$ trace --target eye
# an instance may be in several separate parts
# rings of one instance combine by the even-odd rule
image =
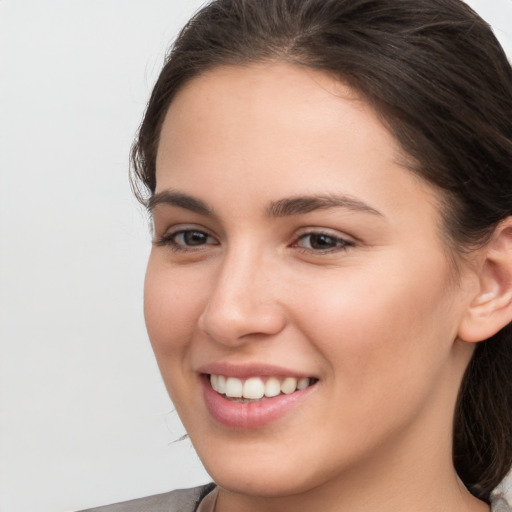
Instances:
[[[208,245],[218,245],[218,243],[214,237],[203,231],[196,229],[180,229],[176,231],[169,232],[164,235],[155,242],[158,246],[170,246],[173,250],[180,251],[195,250],[193,249]]]
[[[350,241],[334,235],[325,233],[307,233],[300,236],[294,246],[310,251],[321,252],[329,252],[346,249],[346,248],[354,246],[354,243]]]
[[[206,244],[211,243],[213,239],[207,234],[203,232],[199,231],[191,230],[186,230],[188,231],[183,231],[173,234],[173,242],[179,245],[192,246],[197,246]]]

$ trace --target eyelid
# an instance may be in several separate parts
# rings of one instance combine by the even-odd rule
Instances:
[[[296,235],[290,247],[296,248],[308,254],[322,254],[335,253],[346,250],[356,245],[356,242],[353,237],[347,235],[327,228],[304,228]],[[309,236],[325,236],[337,242],[337,245],[324,249],[320,249],[300,247],[299,242],[307,238]]]
[[[331,236],[329,237],[337,238],[353,243],[357,243],[357,238],[343,231],[336,229],[332,228],[315,226],[306,226],[298,229],[296,235],[296,239],[304,235],[313,234]]]
[[[176,251],[186,252],[187,251],[198,251],[202,249],[206,246],[219,245],[216,237],[210,233],[208,229],[204,228],[203,226],[187,224],[179,224],[167,229],[162,235],[156,235],[153,244],[157,246],[167,246]],[[215,240],[215,244],[209,243],[200,244],[196,246],[178,243],[174,240],[179,234],[194,232],[204,234],[207,238]]]

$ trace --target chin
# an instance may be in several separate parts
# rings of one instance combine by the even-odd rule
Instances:
[[[318,483],[313,482],[303,476],[299,475],[291,468],[285,471],[267,470],[265,472],[252,470],[244,471],[238,469],[216,468],[217,470],[210,472],[212,478],[217,485],[231,492],[246,495],[250,495],[265,498],[275,498],[301,494],[315,487]]]
[[[328,453],[314,457],[314,453],[319,453],[318,447],[312,447],[307,440],[287,444],[282,440],[277,444],[246,440],[245,444],[236,440],[231,443],[219,441],[213,450],[211,449],[214,436],[204,436],[211,443],[198,443],[196,448],[205,468],[216,484],[233,493],[264,498],[276,498],[302,494],[324,485],[338,476],[343,470],[342,466],[349,467],[351,463],[346,453],[340,457],[345,459],[344,463],[337,458],[335,467],[328,459]],[[296,445],[294,449],[290,448],[292,444]]]

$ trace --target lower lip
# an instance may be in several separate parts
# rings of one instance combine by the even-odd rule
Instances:
[[[207,409],[213,418],[219,423],[230,428],[245,429],[254,429],[263,427],[281,418],[292,409],[300,405],[316,386],[315,384],[302,390],[298,390],[290,394],[281,394],[275,397],[263,399],[261,401],[249,402],[237,402],[229,400],[224,396],[218,393],[211,387],[208,376],[202,376],[203,395]]]

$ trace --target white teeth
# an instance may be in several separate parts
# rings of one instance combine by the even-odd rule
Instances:
[[[217,387],[216,391],[221,394],[225,394],[226,392],[226,379],[224,376],[220,375],[218,375],[217,378]]]
[[[310,382],[309,378],[300,378],[297,384],[297,389],[300,390],[307,388],[309,386]]]
[[[273,397],[279,395],[281,391],[281,385],[278,379],[274,377],[270,377],[267,381],[265,385],[265,396],[268,397]]]
[[[234,398],[242,398],[243,386],[241,380],[233,377],[229,377],[226,381],[226,385],[225,392],[226,396]]]
[[[259,399],[263,397],[265,393],[265,385],[261,379],[257,377],[253,377],[246,380],[243,386],[243,398],[250,399]]]
[[[212,374],[210,377],[210,382],[213,389],[217,392],[231,398],[241,398],[251,400],[258,400],[264,397],[270,398],[282,394],[290,394],[298,390],[306,389],[311,383],[310,378],[302,378],[286,377],[283,381],[275,377],[270,377],[266,379],[259,377],[251,377],[244,381],[234,377],[226,377],[222,375],[216,375]]]
[[[216,391],[218,391],[218,376],[213,374],[211,374],[210,377],[210,381],[212,388]]]
[[[283,382],[281,385],[281,391],[285,394],[290,394],[294,392],[297,388],[297,379],[292,377],[287,377]]]

